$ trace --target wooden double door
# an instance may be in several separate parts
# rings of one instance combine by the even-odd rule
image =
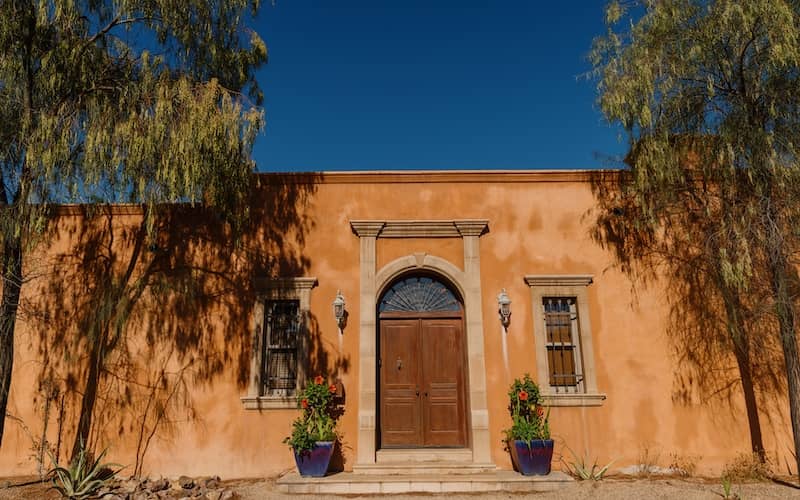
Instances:
[[[400,317],[388,318],[381,316],[380,323],[380,359],[379,363],[380,393],[380,442],[382,448],[461,447],[467,447],[466,430],[465,365],[463,327],[463,319],[450,317]]]

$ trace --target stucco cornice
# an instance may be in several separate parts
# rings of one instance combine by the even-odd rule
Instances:
[[[260,277],[255,279],[256,288],[260,290],[273,290],[277,289],[282,290],[294,290],[313,289],[318,283],[317,277],[286,277],[274,278]]]
[[[454,219],[452,220],[352,220],[350,223],[354,233],[360,237],[399,238],[441,238],[469,236],[479,236],[488,231],[488,219]]]
[[[587,286],[593,282],[593,275],[526,275],[524,278],[527,285],[530,286]]]
[[[309,174],[287,173],[261,173],[257,175],[268,177],[282,177],[289,181],[319,184],[370,184],[403,183],[518,183],[541,182],[586,182],[614,177],[620,171],[607,169],[599,170],[457,170],[369,171],[352,171],[316,172]]]

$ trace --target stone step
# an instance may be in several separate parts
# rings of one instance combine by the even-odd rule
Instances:
[[[405,462],[386,462],[373,464],[359,465],[357,464],[353,466],[353,472],[358,474],[371,475],[389,475],[448,474],[452,475],[467,474],[471,474],[483,472],[490,472],[496,470],[496,466],[492,463],[484,464],[477,464],[470,462],[432,461],[407,461]]]
[[[473,459],[472,450],[468,449],[425,448],[423,449],[381,449],[376,452],[376,462],[380,464],[386,463],[431,462],[471,463]]]
[[[556,490],[569,484],[575,480],[562,472],[553,472],[546,476],[524,476],[512,471],[494,471],[462,475],[440,474],[380,475],[347,472],[337,473],[321,478],[303,478],[296,472],[288,473],[277,480],[276,485],[277,489],[284,493],[313,494],[368,494],[397,493],[492,492],[535,492]]]

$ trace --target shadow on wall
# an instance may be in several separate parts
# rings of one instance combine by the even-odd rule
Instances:
[[[57,216],[52,225],[53,236],[69,242],[66,251],[46,254],[48,273],[39,277],[25,307],[28,324],[39,335],[34,341],[42,362],[35,405],[42,421],[41,435],[33,438],[40,468],[49,450],[58,461],[74,456],[83,441],[88,449],[100,450],[122,438],[136,442],[133,474],[141,475],[144,458],[154,437],[169,438],[178,423],[200,418],[195,412],[191,388],[219,381],[234,381],[243,391],[248,381],[252,343],[250,327],[255,294],[253,277],[304,276],[311,263],[302,252],[306,233],[314,226],[306,211],[315,193],[316,174],[258,177],[250,197],[249,216],[240,234],[233,234],[229,225],[210,209],[177,205],[157,207],[154,217],[154,230],[148,233],[145,219],[139,210],[126,213],[123,207],[83,207],[78,217]],[[332,365],[317,322],[312,317],[312,369],[324,373],[329,367],[349,371],[349,359],[338,359]]]
[[[746,294],[734,288],[721,279],[720,251],[735,251],[721,230],[729,216],[714,192],[714,187],[695,182],[686,183],[675,190],[675,209],[666,211],[656,221],[652,219],[629,189],[634,180],[629,170],[597,172],[592,185],[597,204],[589,216],[594,222],[592,238],[614,255],[614,265],[631,279],[633,292],[652,286],[664,291],[669,303],[669,321],[666,333],[672,349],[676,367],[672,397],[674,401],[686,405],[717,401],[731,412],[726,417],[748,418],[753,451],[763,455],[760,418],[781,417],[786,390],[780,370],[783,365],[780,347],[776,341],[777,322],[770,312],[770,300],[756,281]],[[744,396],[747,415],[739,415],[736,409]],[[780,429],[783,424],[774,421],[773,429]]]

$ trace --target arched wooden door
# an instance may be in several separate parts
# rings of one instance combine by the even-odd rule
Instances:
[[[382,448],[461,447],[467,446],[466,391],[466,366],[463,323],[463,307],[451,290],[442,282],[431,276],[411,276],[397,281],[384,293],[379,302],[379,396],[380,442]]]

